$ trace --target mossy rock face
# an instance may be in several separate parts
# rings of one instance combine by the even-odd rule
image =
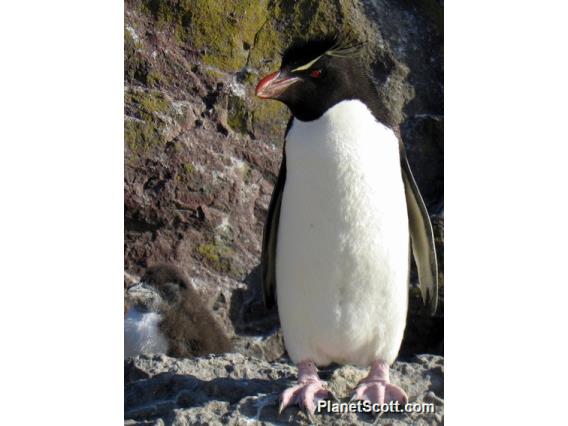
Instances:
[[[230,127],[235,131],[245,134],[250,130],[250,114],[247,107],[246,101],[240,97],[236,96],[230,96],[228,100],[228,118],[227,122]]]
[[[151,13],[161,27],[170,27],[178,41],[189,44],[194,48],[202,52],[202,58],[204,63],[226,71],[237,71],[246,65],[248,54],[248,50],[254,43],[255,35],[265,22],[268,15],[268,0],[249,2],[234,0],[182,0],[178,1],[170,0],[163,1],[153,0],[147,0],[142,3],[143,9]]]
[[[344,33],[351,33],[357,35],[362,35],[362,22],[356,22],[355,15],[356,7],[355,2],[348,0],[342,2],[305,0],[293,2],[281,0],[273,3],[266,23],[258,33],[250,55],[249,66],[256,68],[264,68],[264,64],[271,63],[272,68],[278,68],[281,53],[292,41],[333,34]]]
[[[162,90],[172,98],[204,98],[207,109],[217,117],[222,117],[223,133],[228,128],[238,134],[252,137],[262,143],[279,146],[283,143],[284,133],[290,114],[287,108],[277,101],[257,99],[254,95],[254,88],[261,77],[279,68],[282,52],[294,41],[332,34],[345,34],[368,43],[360,59],[371,69],[378,83],[381,107],[390,124],[399,124],[405,119],[403,108],[414,96],[413,87],[406,82],[409,70],[396,60],[381,36],[378,27],[367,18],[358,0],[263,0],[252,2],[237,0],[129,0],[133,7],[133,13],[139,21],[128,22],[125,31],[125,80],[133,86],[145,86],[149,95],[131,95],[124,100],[131,110],[127,115],[143,120],[124,123],[127,145],[136,154],[164,142],[164,134],[171,135],[165,128],[164,115],[178,122],[184,118],[173,116],[167,101],[151,94]],[[218,84],[224,85],[223,103],[205,100]],[[245,91],[237,92],[226,90],[231,81],[237,81]],[[202,81],[196,85],[195,80],[187,79],[189,67]],[[204,83],[207,93],[199,92],[196,86]],[[201,122],[201,117],[192,117],[193,122]]]
[[[155,70],[150,70],[146,76],[146,82],[149,87],[156,88],[160,87],[161,84],[164,79],[164,76],[159,72]]]
[[[264,142],[279,146],[283,144],[285,127],[291,115],[286,106],[279,102],[275,101],[268,101],[254,100],[252,104],[251,123],[253,130],[255,134],[260,134],[264,136]]]
[[[152,119],[154,113],[165,113],[171,111],[171,103],[165,97],[163,93],[159,92],[146,92],[140,91],[138,92],[125,92],[125,103],[138,105],[140,114],[142,119]]]
[[[157,28],[164,30],[181,46],[187,47],[198,54],[202,65],[203,72],[213,79],[222,80],[228,75],[245,75],[243,83],[246,87],[248,95],[244,100],[234,99],[229,101],[228,126],[237,133],[252,134],[263,141],[272,144],[281,141],[289,115],[287,108],[275,101],[260,101],[254,97],[254,87],[262,76],[279,68],[282,51],[293,41],[332,34],[347,34],[368,43],[361,59],[369,65],[375,63],[378,56],[386,57],[389,67],[385,71],[384,82],[387,74],[392,76],[382,98],[385,109],[396,123],[402,121],[402,108],[412,95],[403,84],[406,74],[380,43],[377,30],[362,13],[360,3],[354,0],[331,1],[301,0],[292,2],[284,0],[245,2],[238,0],[141,0],[141,11],[153,19]],[[158,88],[166,78],[144,63],[130,66],[140,70],[137,75],[149,86]]]
[[[125,141],[131,152],[137,154],[145,152],[152,147],[163,143],[164,139],[160,132],[153,123],[149,122],[130,120],[125,120],[124,129]]]
[[[198,255],[217,271],[222,272],[231,272],[231,258],[235,252],[231,248],[217,243],[208,243],[206,244],[202,244],[197,247],[197,251]]]
[[[195,174],[196,172],[196,170],[192,163],[184,163],[183,166],[183,170],[184,170],[186,174],[190,176]]]
[[[126,117],[124,127],[125,137],[125,141],[132,153],[137,154],[145,152],[152,147],[164,143],[165,139],[162,132],[164,124],[160,114],[172,114],[172,105],[161,92],[130,91],[125,91],[125,104],[131,111],[133,115]]]
[[[124,77],[127,82],[132,82],[134,79],[141,83],[146,84],[149,71],[149,64],[137,50],[137,44],[129,32],[125,30],[124,37],[124,55],[125,59],[124,70]]]
[[[284,47],[294,39],[343,32],[349,32],[360,36],[370,31],[360,12],[360,5],[355,0],[332,1],[302,0],[292,2],[288,0],[247,2],[239,0],[141,0],[141,11],[153,17],[158,27],[171,30],[179,42],[186,44],[201,52],[204,63],[218,68],[222,70],[235,72],[245,67],[257,68],[271,60],[277,59]]]

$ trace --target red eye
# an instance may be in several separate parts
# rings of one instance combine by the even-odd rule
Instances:
[[[314,78],[319,78],[321,75],[321,71],[319,70],[313,70],[312,72],[311,70],[310,76]]]

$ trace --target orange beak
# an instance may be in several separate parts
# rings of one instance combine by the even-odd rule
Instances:
[[[256,96],[257,96],[263,99],[276,99],[290,86],[300,80],[298,77],[290,77],[285,75],[281,72],[277,71],[266,76],[260,80],[256,88]]]

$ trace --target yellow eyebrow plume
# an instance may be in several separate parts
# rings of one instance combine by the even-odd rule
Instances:
[[[307,70],[308,69],[323,56],[324,56],[325,53],[324,53],[306,64],[296,68],[292,70],[292,72],[301,71]]]

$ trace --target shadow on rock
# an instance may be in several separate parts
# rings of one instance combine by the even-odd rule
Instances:
[[[272,402],[276,405],[278,392],[289,384],[289,380],[285,379],[274,380],[266,379],[249,379],[217,378],[210,380],[202,380],[192,375],[169,372],[164,372],[157,375],[125,384],[125,418],[139,420],[155,418],[168,418],[174,416],[173,411],[177,409],[188,409],[194,407],[204,407],[212,401],[226,402],[232,405],[250,396],[273,394]]]
[[[246,288],[233,290],[231,299],[229,317],[236,333],[235,348],[238,352],[270,361],[277,360],[284,355],[285,349],[276,306],[268,311],[264,305],[261,287],[260,266],[256,266],[247,276],[244,281]]]
[[[261,269],[259,264],[248,274],[244,281],[247,286],[246,289],[236,289],[232,294],[230,317],[237,334],[261,336],[272,334],[279,325],[278,311],[276,307],[268,310],[264,305],[261,287]]]

